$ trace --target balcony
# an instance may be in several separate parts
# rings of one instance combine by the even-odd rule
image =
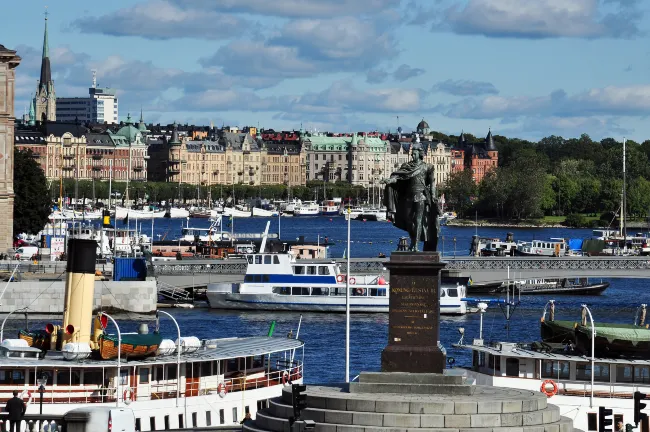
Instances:
[[[62,170],[67,171],[72,170],[76,167],[74,165],[70,165],[68,166],[64,166],[63,165]]]
[[[63,159],[67,160],[71,160],[75,158],[75,155],[65,155],[64,154]]]
[[[180,169],[174,168],[170,168],[169,170],[168,168],[168,173],[171,175],[180,174]]]
[[[93,160],[99,160],[103,159],[103,155],[101,154],[93,154],[92,157]]]
[[[168,160],[167,163],[169,165],[177,164],[180,163],[180,160]]]
[[[139,172],[143,170],[145,168],[141,165],[137,165],[133,167],[133,170],[137,172]]]
[[[103,167],[102,165],[94,165],[93,167],[92,165],[92,170],[95,171],[100,171],[104,168]]]
[[[33,158],[35,159],[39,159],[41,156],[41,154],[37,152],[33,152],[32,155]]]

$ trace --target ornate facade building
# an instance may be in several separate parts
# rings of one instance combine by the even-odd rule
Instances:
[[[202,140],[191,139],[191,136],[181,137],[175,124],[170,139],[163,137],[149,143],[150,168],[147,177],[152,181],[163,181],[202,185],[217,185],[246,184],[251,185],[286,184],[293,186],[304,184],[304,155],[301,151],[298,140],[286,139],[287,134],[258,134],[254,136],[249,133],[231,132],[227,130],[211,131],[208,139]]]
[[[14,135],[14,109],[15,69],[19,64],[21,59],[14,50],[7,49],[0,44],[0,251],[5,252],[13,246],[13,222],[14,206],[13,169],[14,151],[13,147]]]
[[[476,183],[480,183],[484,176],[491,170],[495,169],[498,164],[498,152],[490,129],[483,143],[476,143],[468,144],[463,133],[459,137],[457,145],[452,150],[452,172],[460,172],[466,170],[471,170],[473,179]]]
[[[56,97],[54,88],[54,84],[51,77],[51,68],[49,56],[48,31],[48,20],[46,11],[45,20],[45,26],[41,66],[40,77],[35,96],[33,101],[36,121],[43,122],[50,122],[56,120]]]
[[[112,131],[98,132],[83,126],[69,123],[46,123],[41,129],[33,128],[18,129],[15,139],[15,149],[30,149],[34,157],[40,164],[49,180],[71,179],[84,180],[147,181],[147,151],[145,137],[146,129],[142,120],[136,128],[128,116],[126,124],[114,133]]]

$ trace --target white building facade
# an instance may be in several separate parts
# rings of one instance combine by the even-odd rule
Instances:
[[[58,121],[67,122],[72,122],[77,120],[86,122],[114,124],[118,123],[118,100],[114,89],[91,87],[89,90],[89,97],[81,98],[83,97],[64,98],[58,97],[56,101],[56,117]]]

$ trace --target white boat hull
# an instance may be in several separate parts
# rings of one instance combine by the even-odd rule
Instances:
[[[169,211],[169,217],[172,218],[186,218],[190,216],[190,214],[189,210],[182,208],[170,208]]]
[[[223,209],[223,216],[232,217],[251,217],[251,212],[249,211],[244,211],[233,208],[227,207]]]
[[[268,210],[255,207],[255,208],[252,209],[253,216],[258,217],[275,217],[279,216],[277,211]]]
[[[245,310],[286,311],[325,312],[346,312],[346,301],[345,296],[301,296],[269,294],[226,293],[212,291],[208,285],[207,296],[211,308],[218,309]],[[350,308],[352,312],[365,313],[387,313],[389,309],[389,297],[350,296]],[[441,302],[440,314],[445,315],[461,315],[467,312],[465,304],[447,304]]]
[[[127,217],[127,214],[129,219],[152,219],[163,218],[167,212],[164,210],[155,211],[147,210],[139,210],[129,209],[122,207],[116,207],[115,212],[115,219],[123,219]]]

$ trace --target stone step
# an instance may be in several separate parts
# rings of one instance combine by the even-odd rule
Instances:
[[[473,394],[476,386],[465,385],[443,384],[417,384],[379,383],[352,382],[349,386],[350,393],[380,393],[403,394],[441,395],[458,395],[469,396]]]
[[[474,423],[452,423],[440,425],[439,423],[427,423],[417,426],[413,423],[404,423],[401,419],[393,423],[380,425],[362,424],[344,424],[331,421],[315,421],[315,432],[431,432],[438,431],[453,432],[477,430],[483,432],[574,432],[572,419],[558,416],[557,421],[539,425],[504,425],[496,426],[483,423],[479,421]],[[289,430],[289,420],[275,417],[266,412],[258,412],[254,426],[244,426],[244,430],[251,432],[267,431],[282,432]],[[294,426],[298,430],[302,430],[303,420],[296,422]]]
[[[407,414],[474,414],[517,413],[537,411],[546,408],[548,399],[544,394],[534,391],[481,386],[471,386],[476,389],[472,396],[407,394],[359,393],[347,393],[345,387],[335,387],[307,386],[307,407],[331,410]],[[279,399],[283,404],[291,406],[291,393],[290,389],[285,389]]]
[[[447,427],[470,428],[479,427],[526,427],[557,423],[560,419],[559,408],[550,404],[539,410],[526,412],[478,413],[470,406],[460,404],[455,412],[445,413],[439,411],[426,414],[414,413],[389,413],[362,411],[337,410],[309,407],[302,411],[301,417],[319,423],[332,423],[344,425],[388,427],[424,428]],[[285,404],[280,398],[271,399],[267,415],[280,419],[286,419],[293,415],[293,409],[291,405]]]
[[[455,385],[461,385],[465,384],[465,377],[458,375],[451,375],[427,373],[417,374],[401,372],[381,373],[383,372],[362,372],[359,376],[358,382],[363,383],[403,384]]]

